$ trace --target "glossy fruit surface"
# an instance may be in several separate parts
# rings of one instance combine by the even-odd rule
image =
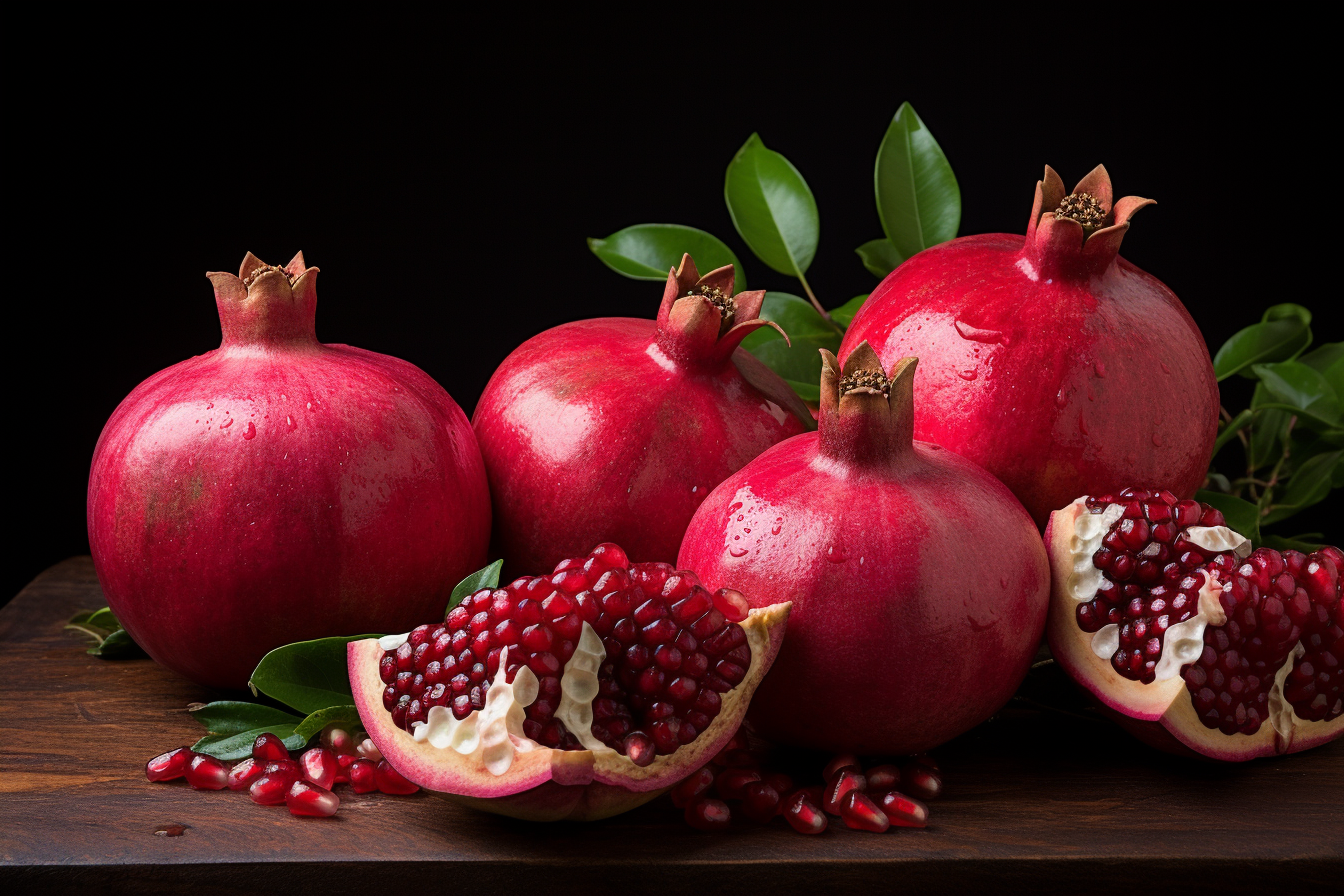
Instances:
[[[912,353],[921,358],[914,434],[974,460],[1009,486],[1042,527],[1051,512],[1081,494],[1117,491],[1133,481],[1152,483],[1187,498],[1201,485],[1211,457],[1219,411],[1219,394],[1209,353],[1197,327],[1176,296],[1163,283],[1117,255],[1133,214],[1152,201],[1133,196],[1113,201],[1109,176],[1100,165],[1067,195],[1059,176],[1048,165],[1039,183],[1026,237],[998,233],[960,238],[920,252],[894,270],[872,293],[847,330],[839,354],[843,361],[864,340],[870,343],[887,366]]]
[[[740,622],[731,622],[718,607],[736,608],[736,598],[718,601],[692,574],[661,563],[632,564],[616,544],[602,544],[585,556],[562,561],[550,575],[520,578],[506,586],[469,594],[440,624],[419,626],[404,636],[350,642],[349,676],[360,718],[379,751],[413,784],[491,812],[538,820],[589,819],[611,816],[644,803],[703,767],[733,736],[754,690],[778,651],[788,613],[788,604],[750,611]]]
[[[1305,750],[1344,735],[1344,602],[1341,598],[1344,552],[1329,546],[1310,554],[1259,547],[1229,528],[1219,510],[1161,489],[1126,489],[1116,494],[1079,499],[1052,515],[1046,534],[1054,580],[1048,636],[1054,658],[1107,712],[1147,742],[1171,751],[1237,761]]]
[[[765,292],[732,293],[733,274],[731,265],[700,277],[688,255],[677,271],[670,272],[657,320],[607,318],[568,323],[543,332],[516,349],[494,373],[474,412],[473,424],[485,460],[493,499],[495,547],[513,573],[552,568],[563,558],[577,556],[603,540],[621,543],[634,561],[673,561],[690,515],[715,485],[769,446],[811,427],[811,415],[786,383],[738,345],[747,334],[770,323],[757,318]]]
[[[798,436],[772,448],[720,485],[699,509],[686,534],[678,564],[697,569],[708,586],[738,588],[754,606],[781,600],[793,601],[788,638],[770,676],[761,684],[750,718],[763,738],[787,744],[867,755],[900,755],[932,748],[984,720],[1008,700],[1026,673],[1043,629],[1049,594],[1049,567],[1038,532],[1020,504],[1001,483],[972,463],[937,446],[911,440],[915,360],[902,361],[889,381],[872,349],[863,344],[852,352],[843,371],[828,353],[822,375],[820,432]]]
[[[446,392],[426,374],[405,361],[352,347],[318,343],[314,328],[316,268],[306,267],[301,254],[282,269],[247,255],[239,274],[211,273],[224,338],[220,348],[165,369],[140,384],[118,407],[100,436],[90,471],[87,517],[93,559],[107,601],[126,630],[156,661],[205,686],[242,689],[260,658],[275,646],[318,637],[403,629],[443,608],[455,582],[485,564],[490,512],[484,467],[467,419]]]

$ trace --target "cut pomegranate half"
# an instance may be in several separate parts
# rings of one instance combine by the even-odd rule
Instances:
[[[1054,577],[1047,639],[1060,666],[1095,697],[1102,707],[1142,739],[1164,749],[1232,761],[1302,751],[1344,734],[1344,629],[1341,625],[1341,576],[1344,554],[1332,546],[1311,554],[1259,548],[1226,526],[1220,511],[1162,490],[1127,489],[1114,496],[1084,497],[1052,514],[1045,535]]]
[[[355,702],[367,733],[383,756],[412,783],[490,812],[536,820],[595,819],[618,814],[652,799],[710,761],[735,734],[753,692],[778,653],[790,606],[786,603],[752,610],[737,622],[730,618],[744,601],[736,593],[710,594],[692,573],[661,563],[630,564],[621,548],[605,543],[585,557],[562,561],[550,575],[518,579],[505,587],[478,591],[464,599],[441,624],[421,626],[406,635],[352,642],[348,648],[349,675]]]

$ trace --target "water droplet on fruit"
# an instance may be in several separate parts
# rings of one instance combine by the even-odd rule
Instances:
[[[1085,435],[1088,433],[1088,427],[1084,415],[1080,413],[1078,417],[1078,424],[1080,432]]]
[[[1005,343],[1004,335],[1001,331],[979,328],[960,320],[955,320],[954,325],[959,335],[968,340],[985,343]]]
[[[831,562],[838,563],[845,562],[847,555],[842,545],[837,543],[830,546],[827,551],[827,559]]]
[[[740,522],[744,520],[744,515],[740,514],[736,518],[738,522]]]
[[[1154,432],[1151,437],[1153,445],[1156,447],[1162,447],[1164,442],[1161,433],[1158,432]]]
[[[1168,374],[1171,372],[1169,366],[1164,362],[1159,362],[1163,373]]]
[[[243,438],[246,440],[250,440],[254,438],[256,434],[256,428],[253,422],[249,421],[243,433]]]
[[[1067,396],[1064,389],[1062,387],[1057,394],[1055,400],[1057,407],[1063,407],[1067,402]]]
[[[286,423],[289,429],[292,431],[297,428],[291,416],[287,415],[286,419]]]
[[[729,549],[729,555],[734,558],[740,558],[746,556],[748,552],[746,548],[738,546]]]
[[[206,410],[213,409],[214,405],[213,402],[208,402],[206,406]]]
[[[976,379],[977,374],[976,370],[972,368],[962,370],[958,371],[958,376],[965,380],[970,381]]]
[[[782,530],[782,520],[777,518],[771,530],[771,535],[779,535]]]
[[[1097,377],[1101,378],[1106,376],[1106,368],[1104,362],[1099,359],[1094,362],[1094,369]]]
[[[225,422],[220,425],[219,429],[226,429],[230,427],[233,422],[231,418],[225,420]]]
[[[735,513],[743,507],[742,502],[738,501],[729,506],[728,511],[730,515]]]

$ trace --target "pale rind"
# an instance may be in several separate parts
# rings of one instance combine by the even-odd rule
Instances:
[[[1249,539],[1225,526],[1204,527],[1200,526],[1191,526],[1185,532],[1186,540],[1207,551],[1217,553],[1230,552],[1243,559],[1251,554],[1253,547]]]
[[[585,748],[594,752],[616,752],[592,734],[593,715],[592,702],[599,692],[598,671],[607,654],[603,643],[589,623],[585,621],[573,655],[566,664],[561,680],[561,701],[554,714]]]

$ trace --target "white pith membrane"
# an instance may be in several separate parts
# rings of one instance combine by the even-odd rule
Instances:
[[[555,715],[585,748],[576,750],[543,747],[523,734],[524,709],[538,696],[538,680],[526,665],[519,668],[512,683],[505,682],[507,657],[500,657],[499,670],[487,689],[485,706],[458,721],[447,707],[431,707],[424,723],[414,725],[414,734],[397,727],[382,708],[381,695],[384,686],[377,667],[384,650],[394,650],[407,639],[402,635],[351,642],[348,648],[350,680],[355,702],[370,738],[397,771],[428,790],[474,798],[526,797],[528,791],[550,782],[561,785],[611,785],[625,796],[605,794],[606,803],[591,814],[552,814],[487,806],[483,807],[528,818],[599,818],[635,807],[683,778],[718,752],[736,730],[746,705],[778,652],[791,604],[785,603],[752,610],[740,624],[751,651],[751,662],[740,684],[721,695],[721,709],[710,725],[691,742],[641,768],[591,734],[592,704],[598,693],[598,671],[607,654],[600,638],[586,621],[573,654],[561,675],[561,699]]]
[[[1238,760],[1299,751],[1333,739],[1344,730],[1344,716],[1326,722],[1300,719],[1284,696],[1285,680],[1305,650],[1299,641],[1277,671],[1268,698],[1269,722],[1252,734],[1228,734],[1206,727],[1197,715],[1182,673],[1185,666],[1198,660],[1203,652],[1206,626],[1221,626],[1228,620],[1219,599],[1223,589],[1216,571],[1204,570],[1196,615],[1166,629],[1153,683],[1145,684],[1119,675],[1110,662],[1119,645],[1119,624],[1108,624],[1092,634],[1078,626],[1075,608],[1094,599],[1104,574],[1091,561],[1113,525],[1124,515],[1124,505],[1110,504],[1100,514],[1089,511],[1085,495],[1052,515],[1046,535],[1051,556],[1054,594],[1067,596],[1067,600],[1052,600],[1048,630],[1050,645],[1057,661],[1106,706],[1136,720],[1157,722],[1185,746],[1210,757]],[[1193,526],[1185,530],[1187,541],[1214,553],[1230,551],[1242,559],[1252,554],[1251,542],[1226,526]]]

